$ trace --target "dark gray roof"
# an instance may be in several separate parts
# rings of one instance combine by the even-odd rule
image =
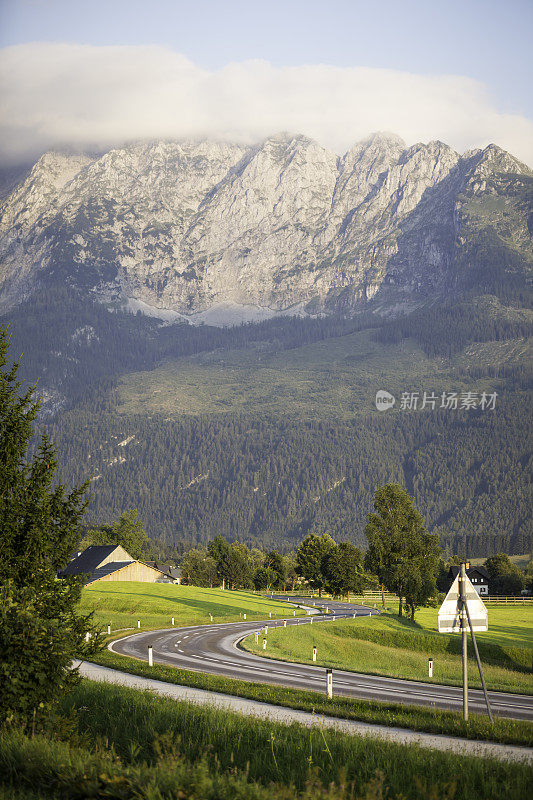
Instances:
[[[470,577],[477,573],[488,581],[490,576],[488,572],[485,567],[481,566],[472,566],[466,570],[467,576]],[[460,566],[452,565],[450,568],[451,577],[455,578],[460,571]]]
[[[163,565],[156,561],[147,561],[143,563],[148,565],[173,578],[177,578],[181,577],[181,568],[168,565]]]
[[[110,562],[92,572],[85,585],[86,585],[98,580],[103,577],[119,570],[135,562],[133,561],[128,561],[124,562]]]
[[[116,549],[118,545],[89,546],[81,555],[69,562],[60,574],[63,576],[72,575],[91,574],[98,568],[99,564]]]

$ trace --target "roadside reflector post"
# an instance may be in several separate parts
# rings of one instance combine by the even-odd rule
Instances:
[[[294,617],[296,613],[296,612],[294,609],[293,614]]]
[[[176,625],[175,624],[175,619],[173,616],[172,621],[172,626]]]
[[[430,658],[428,660],[428,673],[430,678],[433,677],[433,660],[434,659]]]
[[[355,619],[357,615],[356,613],[353,613],[353,618]]]
[[[466,605],[466,572],[464,561],[461,566],[459,585],[462,606],[460,615],[462,639],[462,663],[463,685],[463,719],[468,722],[468,674],[467,651],[467,628]]]
[[[327,692],[327,696],[330,700],[333,696],[333,686],[332,669],[326,669],[326,678]]]
[[[111,633],[111,624],[109,624],[107,630],[108,635],[112,634]]]
[[[272,616],[272,612],[269,612],[269,618],[273,617]]]
[[[313,662],[316,662],[317,652],[317,647],[315,646],[313,646],[313,654],[312,659],[313,657]]]
[[[140,628],[141,626],[141,622],[142,621],[138,620],[137,627]]]
[[[213,616],[210,612],[210,621],[213,622]]]
[[[246,613],[244,613],[243,616],[244,620],[246,620]]]
[[[287,620],[284,620],[283,625],[283,627],[287,627]]]
[[[259,638],[259,633],[257,630],[255,633],[255,642],[257,645]]]
[[[311,615],[310,622],[312,625],[313,623],[313,618]]]
[[[265,638],[263,638],[263,650],[265,650],[267,645],[267,639]]]
[[[153,649],[151,645],[149,645],[148,648],[148,663],[151,668],[153,665]]]

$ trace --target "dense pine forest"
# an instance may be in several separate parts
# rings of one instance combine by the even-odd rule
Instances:
[[[304,422],[237,415],[202,416],[179,421],[120,416],[108,409],[76,408],[47,427],[60,452],[60,479],[72,485],[91,476],[91,502],[86,520],[97,522],[109,520],[128,508],[137,508],[148,532],[169,543],[178,540],[204,545],[218,533],[230,540],[289,550],[308,533],[329,533],[337,540],[348,539],[364,547],[364,527],[376,489],[387,482],[399,482],[413,495],[428,524],[448,553],[464,553],[472,557],[499,552],[528,553],[533,543],[529,524],[530,498],[528,488],[531,465],[530,446],[523,434],[528,422],[528,410],[520,402],[508,403],[495,414],[480,413],[453,417],[445,414],[368,415],[349,422]]]
[[[533,536],[529,520],[531,460],[529,401],[530,372],[527,357],[500,358],[498,345],[508,343],[514,352],[525,353],[532,317],[520,303],[507,308],[496,297],[462,299],[437,309],[422,309],[401,320],[389,321],[367,312],[353,318],[329,317],[314,319],[280,318],[230,329],[161,324],[154,319],[113,311],[62,288],[41,295],[0,320],[9,324],[12,356],[23,354],[22,371],[29,381],[36,381],[46,399],[41,420],[58,446],[59,479],[70,485],[89,480],[91,499],[86,522],[104,523],[135,507],[149,534],[171,544],[204,545],[220,533],[229,540],[289,551],[309,533],[324,533],[365,546],[364,528],[377,487],[392,481],[400,483],[413,496],[431,531],[437,533],[445,552],[484,557],[496,552],[523,553],[532,550]],[[179,379],[181,358],[213,353],[217,360],[217,380],[224,380],[225,352],[239,359],[241,354],[288,353],[309,355],[309,346],[322,342],[320,353],[339,352],[339,342],[350,342],[360,330],[384,348],[403,340],[415,342],[439,366],[458,353],[460,360],[450,361],[449,378],[466,388],[483,375],[492,377],[491,387],[499,392],[496,410],[444,410],[378,413],[368,405],[350,417],[323,413],[321,406],[312,417],[292,403],[284,414],[262,411],[260,401],[252,412],[229,407],[222,413],[155,413],[149,408],[126,414],[118,399],[121,377],[159,368],[170,360]],[[365,363],[365,350],[352,354],[345,347],[354,393],[363,380],[378,389],[386,373],[356,372]],[[483,360],[467,348],[481,342],[490,343]],[[305,396],[317,373],[310,371],[299,389]],[[410,374],[399,373],[407,384]]]

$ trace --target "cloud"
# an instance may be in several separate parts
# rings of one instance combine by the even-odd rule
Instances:
[[[101,47],[70,44],[38,43],[12,46],[0,51],[0,161],[5,164],[23,161],[53,147],[104,148],[143,138],[217,137],[252,143],[281,130],[306,134],[339,153],[377,129],[398,133],[409,144],[438,138],[461,151],[495,142],[528,163],[533,164],[533,122],[521,116],[498,113],[484,84],[465,77],[449,75],[420,75],[390,70],[358,67],[346,68],[320,64],[278,68],[263,60],[230,63],[216,72],[203,69],[181,55],[161,46]]]

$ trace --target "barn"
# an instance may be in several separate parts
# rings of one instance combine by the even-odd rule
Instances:
[[[72,575],[85,575],[85,585],[106,581],[132,581],[165,583],[174,582],[170,575],[155,567],[132,558],[121,546],[115,545],[89,546],[84,552],[76,554],[62,571],[60,577]]]

